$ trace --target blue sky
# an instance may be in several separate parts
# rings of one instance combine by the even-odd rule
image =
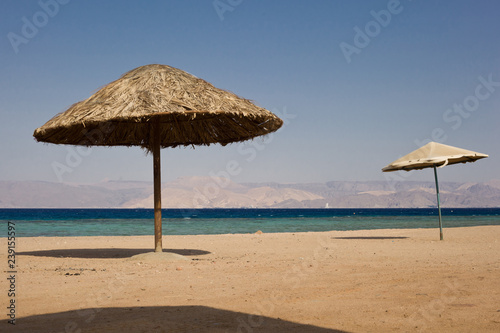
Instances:
[[[32,137],[33,131],[52,117],[133,68],[152,63],[164,64],[179,68],[251,100],[285,118],[285,126],[271,136],[244,144],[162,150],[162,181],[170,181],[182,176],[223,175],[232,164],[238,167],[230,178],[237,182],[321,182],[335,180],[385,180],[382,167],[431,140],[488,154],[489,158],[473,163],[440,169],[441,181],[486,181],[500,178],[500,111],[500,19],[500,2],[494,0],[437,2],[420,0],[360,1],[235,0],[147,1],[48,0],[34,1],[5,0],[0,2],[0,115],[0,180],[34,180],[91,183],[103,180],[152,180],[152,158],[138,148],[101,147],[88,150],[38,143]],[[399,173],[406,180],[434,180],[431,169],[409,174]]]

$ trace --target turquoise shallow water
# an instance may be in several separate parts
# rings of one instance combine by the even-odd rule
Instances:
[[[295,232],[374,229],[415,228],[438,228],[437,209],[424,209],[169,209],[163,210],[163,235],[221,234],[234,233],[252,233],[258,230],[265,232]],[[3,226],[0,236],[6,238],[8,222],[15,223],[16,237],[57,236],[108,236],[153,235],[153,211],[149,209],[0,209],[0,221]],[[443,228],[487,225],[500,225],[500,208],[486,208],[468,209],[443,209]]]

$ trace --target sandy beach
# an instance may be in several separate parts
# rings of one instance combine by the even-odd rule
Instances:
[[[188,258],[180,261],[130,260],[131,256],[149,251],[153,245],[153,236],[115,237],[54,237],[16,238],[16,245],[15,304],[16,326],[7,323],[9,279],[7,264],[7,238],[0,239],[2,270],[1,296],[2,318],[0,331],[27,332],[494,332],[500,331],[500,226],[445,228],[445,241],[439,241],[439,229],[408,229],[341,231],[306,233],[163,236],[164,248]]]

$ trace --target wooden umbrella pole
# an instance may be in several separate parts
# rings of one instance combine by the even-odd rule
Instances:
[[[440,240],[443,240],[442,221],[441,214],[440,200],[439,187],[438,183],[437,170],[436,165],[434,165],[434,169],[435,181],[437,197],[438,215],[439,220],[440,236]]]
[[[154,185],[154,214],[155,236],[155,252],[162,252],[162,228],[161,205],[161,170],[160,147],[160,126],[158,122],[153,125],[153,163]]]

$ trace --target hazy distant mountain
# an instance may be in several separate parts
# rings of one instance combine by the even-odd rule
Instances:
[[[0,181],[0,207],[5,208],[94,208],[123,207],[124,203],[129,201],[134,198],[147,196],[151,190],[151,184],[138,182],[107,182],[90,185],[77,185],[58,183],[30,181],[21,181],[17,182],[7,181]]]
[[[402,181],[398,182],[372,181],[357,182],[351,181],[336,181],[324,183],[283,184],[275,183],[235,183],[225,178],[205,177],[185,177],[162,185],[162,207],[167,208],[241,208],[245,207],[282,208],[421,208],[436,206],[435,184],[431,182]],[[31,181],[14,182],[10,181],[0,181],[0,208],[153,208],[152,184],[148,182],[118,181],[108,181],[95,184],[82,185]],[[482,183],[470,183],[444,182],[440,183],[442,207],[500,207],[500,179]]]

